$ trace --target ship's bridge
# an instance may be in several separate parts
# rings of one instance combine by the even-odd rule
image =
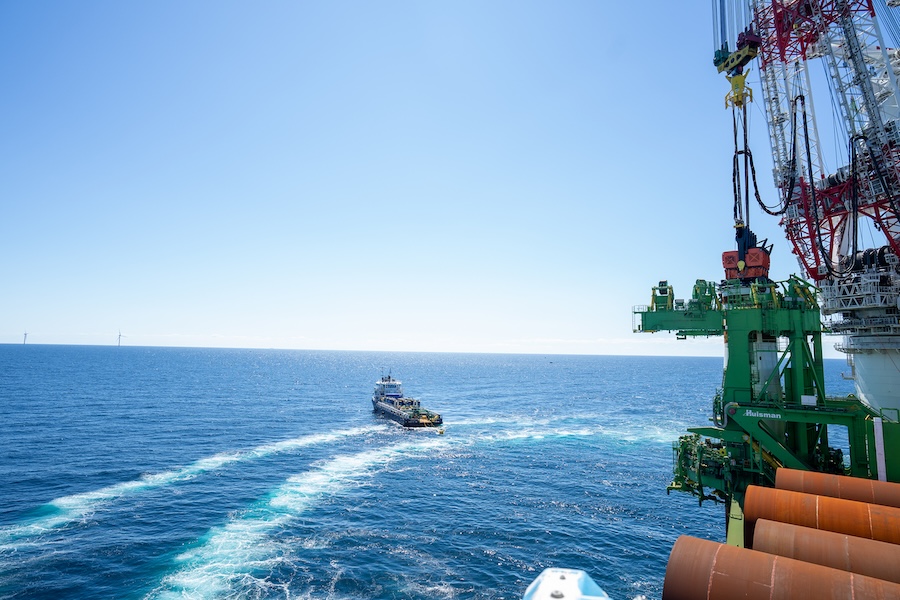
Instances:
[[[399,398],[403,396],[402,387],[402,382],[388,376],[381,378],[383,379],[377,382],[375,390],[376,394],[388,397]]]
[[[402,391],[401,387],[399,383],[392,383],[390,384],[385,384],[383,388],[383,392],[385,396],[396,397],[402,397]]]

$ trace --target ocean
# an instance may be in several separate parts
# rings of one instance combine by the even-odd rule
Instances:
[[[722,358],[698,358],[347,352],[78,346],[0,345],[0,598],[122,598],[517,599],[546,566],[584,569],[613,599],[660,598],[668,553],[679,534],[724,540],[724,508],[683,493],[665,494],[671,475],[674,441],[690,426],[707,425],[714,393],[721,382]],[[375,380],[387,372],[403,382],[405,394],[444,416],[444,431],[404,429],[373,414],[370,399]],[[850,393],[843,360],[826,360],[829,394]]]

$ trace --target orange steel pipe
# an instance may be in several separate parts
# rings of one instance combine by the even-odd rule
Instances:
[[[748,527],[749,539],[752,539],[752,526],[759,518],[819,529],[900,545],[900,508],[889,507],[854,501],[784,490],[754,486],[749,486],[745,495],[744,508],[745,522]]]
[[[900,546],[884,542],[856,537],[847,535],[761,519],[756,522],[753,538],[753,549],[759,551],[894,582],[900,584]]]
[[[732,600],[740,598],[746,600],[784,600],[800,598],[814,598],[818,600],[845,600],[849,598],[883,599],[900,598],[900,584],[774,555],[686,536],[677,539],[669,558],[662,595],[663,600]]]
[[[791,469],[779,468],[776,473],[776,488],[864,502],[900,508],[900,484],[875,480]]]

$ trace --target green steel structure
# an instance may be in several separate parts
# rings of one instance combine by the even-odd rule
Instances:
[[[634,307],[635,332],[674,331],[681,340],[689,336],[724,336],[726,357],[722,386],[714,398],[711,425],[693,428],[674,445],[674,479],[668,490],[688,491],[701,500],[729,502],[730,515],[739,517],[745,491],[749,485],[774,485],[775,470],[780,466],[900,482],[900,426],[897,416],[879,413],[852,395],[841,399],[826,396],[822,352],[822,328],[816,288],[796,276],[786,281],[728,279],[717,286],[704,280],[697,280],[690,300],[675,300],[673,288],[664,280],[654,287],[650,305]],[[829,437],[838,441],[833,447]]]

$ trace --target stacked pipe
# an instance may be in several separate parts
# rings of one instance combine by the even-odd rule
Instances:
[[[859,478],[825,474],[817,472],[781,468],[776,471],[776,489],[781,489],[864,502],[897,508],[900,508],[900,484]]]
[[[682,535],[676,542],[669,559],[663,591],[663,600],[729,599],[848,598],[863,599],[900,598],[900,484],[785,469],[778,469],[775,489],[750,486],[745,495],[744,509],[746,549]]]

